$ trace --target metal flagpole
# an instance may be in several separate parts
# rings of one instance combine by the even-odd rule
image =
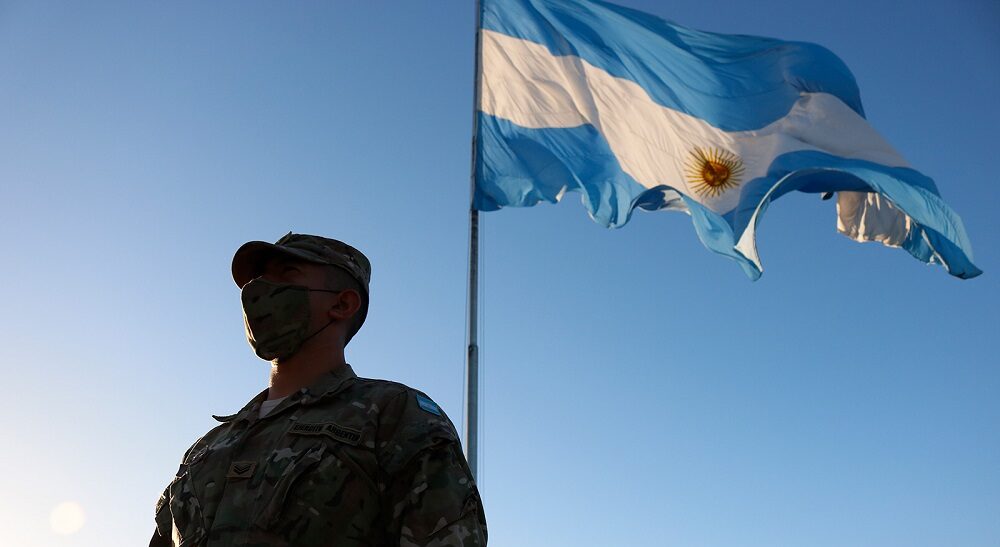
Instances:
[[[481,48],[479,31],[481,14],[480,0],[475,1],[475,47],[473,125],[471,153],[472,161],[470,180],[471,184],[470,196],[469,239],[468,315],[468,344],[466,358],[466,392],[465,435],[464,443],[468,462],[474,479],[478,479],[479,377],[478,313],[479,214],[471,202],[475,192],[478,121],[477,112],[480,100],[480,66]]]
[[[470,250],[468,307],[469,311],[468,325],[469,331],[468,335],[469,339],[466,358],[466,377],[467,381],[465,429],[465,440],[466,456],[474,479],[477,478],[478,465],[478,430],[479,354],[477,330],[478,326],[478,303],[477,299],[478,285],[478,211],[470,210]]]

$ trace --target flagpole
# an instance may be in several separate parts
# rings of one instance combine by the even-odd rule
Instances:
[[[481,12],[480,0],[475,1],[475,39],[473,129],[471,144],[470,205],[469,230],[468,317],[468,344],[466,358],[466,399],[464,439],[467,460],[474,480],[478,478],[479,382],[478,311],[479,273],[478,269],[479,255],[479,212],[472,203],[476,185],[476,166],[478,123],[477,112],[480,100],[480,66],[481,48],[479,31]]]
[[[478,477],[478,423],[479,419],[478,406],[479,384],[479,352],[477,331],[478,327],[478,244],[479,240],[478,219],[478,211],[470,209],[470,249],[468,311],[468,336],[469,340],[466,358],[466,376],[467,380],[466,391],[465,441],[466,455],[474,479]]]

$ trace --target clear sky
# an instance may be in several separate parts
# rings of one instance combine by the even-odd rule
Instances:
[[[836,233],[834,203],[811,195],[787,195],[771,207],[758,235],[765,276],[751,283],[735,264],[704,249],[683,213],[639,213],[621,230],[606,230],[588,219],[575,194],[558,204],[484,214],[485,408],[481,483],[493,546],[572,546],[996,546],[1000,540],[1000,283],[1000,224],[996,210],[1000,75],[1000,9],[995,1],[620,1],[694,28],[820,42],[841,56],[857,76],[868,118],[914,166],[936,179],[943,195],[965,221],[983,277],[963,282],[898,250],[852,242]],[[8,547],[137,545],[149,540],[154,503],[189,444],[215,424],[209,415],[234,412],[266,385],[268,367],[245,344],[238,291],[228,274],[232,253],[247,239],[275,240],[290,230],[338,237],[361,248],[374,263],[370,319],[347,351],[360,375],[401,381],[428,392],[461,428],[473,52],[473,1],[64,2],[0,0],[0,338],[4,354],[0,403],[0,544]],[[54,509],[67,501],[61,526],[49,523]]]

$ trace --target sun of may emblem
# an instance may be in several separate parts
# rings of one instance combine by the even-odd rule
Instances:
[[[701,197],[715,197],[739,185],[744,172],[743,162],[737,155],[725,150],[714,148],[703,148],[697,147],[689,157],[686,167],[686,174],[690,187]]]

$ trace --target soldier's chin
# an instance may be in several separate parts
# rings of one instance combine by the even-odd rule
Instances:
[[[296,333],[293,332],[287,332],[271,339],[263,346],[262,350],[257,354],[260,358],[276,364],[279,360],[286,361],[298,350],[290,352],[286,356],[282,356],[283,350],[289,346],[287,340]],[[273,354],[276,357],[268,357]]]
[[[269,361],[273,364],[271,365],[279,366],[286,365],[293,360],[297,353],[298,352],[294,352],[288,355],[274,357],[274,358]]]

